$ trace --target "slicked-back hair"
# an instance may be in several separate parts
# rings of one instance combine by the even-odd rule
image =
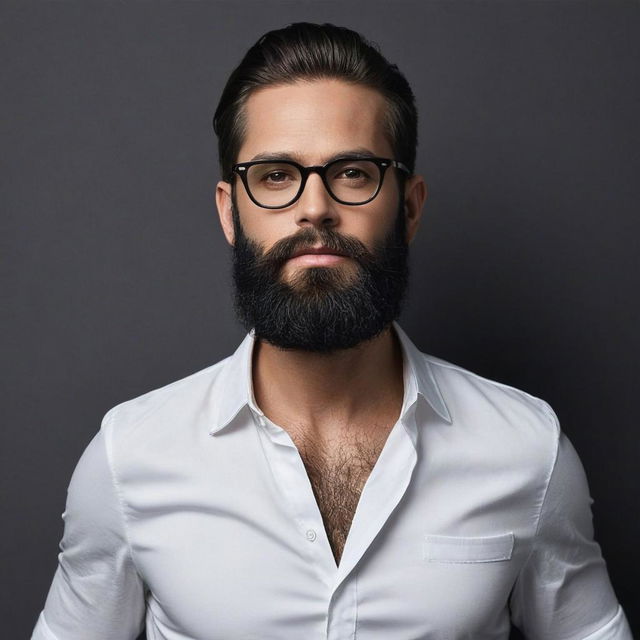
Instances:
[[[417,144],[417,114],[413,92],[405,77],[394,64],[390,64],[382,55],[375,44],[369,42],[355,31],[330,24],[317,24],[301,22],[266,33],[248,51],[240,63],[231,74],[224,88],[213,119],[213,128],[218,137],[219,162],[223,181],[232,182],[232,167],[236,162],[246,129],[245,103],[253,91],[272,85],[285,85],[305,80],[336,79],[365,86],[380,91],[387,103],[386,119],[382,124],[397,160],[403,162],[413,174]]]

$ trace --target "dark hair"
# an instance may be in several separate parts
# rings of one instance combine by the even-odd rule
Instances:
[[[358,32],[330,24],[317,24],[301,22],[266,33],[248,51],[238,66],[231,74],[225,86],[213,119],[213,128],[218,137],[219,161],[223,180],[232,182],[232,166],[236,162],[245,132],[244,106],[252,91],[273,84],[290,84],[302,79],[338,78],[347,82],[361,84],[379,91],[386,99],[388,106],[385,128],[396,159],[402,161],[413,173],[417,143],[417,113],[413,93],[406,79],[396,66],[389,63],[381,54],[376,45],[367,41]]]

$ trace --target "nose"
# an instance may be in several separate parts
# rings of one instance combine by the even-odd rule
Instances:
[[[303,192],[298,200],[294,209],[295,221],[297,225],[302,227],[306,226],[329,227],[335,226],[339,220],[335,202],[328,193],[320,176],[316,173],[311,173],[308,178]]]

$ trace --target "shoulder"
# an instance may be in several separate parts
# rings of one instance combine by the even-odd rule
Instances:
[[[467,438],[483,444],[483,449],[514,463],[536,467],[538,472],[548,477],[557,456],[561,430],[556,413],[546,401],[518,388],[490,379],[434,356],[423,354],[428,363],[451,416],[454,428],[462,433]]]
[[[134,446],[151,437],[157,440],[178,432],[183,433],[196,424],[207,420],[208,412],[218,393],[217,384],[221,373],[230,356],[206,368],[112,407],[103,417],[101,429],[104,433],[108,453],[115,446]]]
[[[469,370],[431,355],[423,354],[430,366],[442,391],[447,393],[447,399],[460,408],[471,405],[489,411],[500,412],[514,419],[531,419],[540,427],[557,435],[559,429],[556,416],[550,405],[544,400],[516,387],[487,378]]]

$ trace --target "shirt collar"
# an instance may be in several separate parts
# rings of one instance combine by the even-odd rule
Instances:
[[[255,339],[254,331],[250,330],[233,355],[226,359],[222,365],[222,369],[216,381],[212,410],[211,435],[216,434],[229,425],[240,411],[246,406],[259,415],[263,415],[255,400],[252,381],[252,358]],[[424,398],[438,415],[451,425],[452,420],[432,370],[429,360],[420,352],[396,321],[392,324],[399,338],[403,352],[404,374],[404,395],[401,416],[415,403],[419,395]]]

